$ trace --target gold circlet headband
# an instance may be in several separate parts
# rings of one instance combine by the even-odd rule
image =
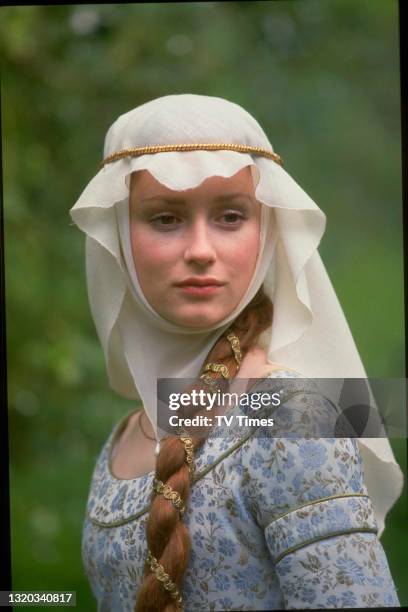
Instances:
[[[282,158],[277,154],[270,150],[248,145],[243,145],[231,143],[188,143],[184,144],[157,145],[138,147],[121,150],[106,157],[101,163],[100,168],[106,165],[124,157],[134,157],[149,154],[168,152],[178,152],[176,151],[186,152],[196,150],[207,150],[211,151],[222,150],[230,150],[242,153],[250,153],[258,156],[262,156],[271,159],[282,166],[283,162]]]

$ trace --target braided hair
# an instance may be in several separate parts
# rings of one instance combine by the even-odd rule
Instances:
[[[195,451],[203,445],[206,438],[192,435],[186,438],[174,436],[169,436],[162,442],[156,465],[155,483],[146,529],[148,553],[143,581],[138,593],[134,612],[174,612],[182,610],[181,583],[188,564],[191,550],[191,543],[188,529],[183,521],[183,511],[189,495],[193,470],[186,459],[191,459],[191,450]],[[232,324],[232,330],[239,340],[242,356],[252,347],[261,333],[268,328],[272,321],[273,305],[261,286],[257,294]],[[238,369],[235,356],[231,354],[231,343],[223,334],[213,346],[203,366],[215,362],[225,364],[234,377]],[[209,377],[218,378],[222,374],[212,371]],[[165,491],[167,495],[157,495],[158,491]]]

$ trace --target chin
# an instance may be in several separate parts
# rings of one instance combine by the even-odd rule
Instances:
[[[172,316],[167,319],[178,325],[195,329],[206,328],[213,326],[224,319],[229,314],[222,312],[205,312],[203,309],[199,312],[172,313]]]

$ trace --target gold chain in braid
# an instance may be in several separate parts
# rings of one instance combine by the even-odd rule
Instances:
[[[181,594],[176,585],[171,578],[165,571],[163,566],[158,561],[148,548],[147,557],[147,562],[150,566],[151,570],[157,579],[170,594],[176,605],[178,610],[183,611]],[[155,492],[162,494],[167,499],[171,501],[180,511],[180,517],[184,515],[185,508],[180,494],[167,484],[163,484],[160,480],[154,479],[153,485]],[[194,473],[193,455],[194,445],[191,437],[186,432],[182,432],[179,437],[184,446],[186,454],[186,460],[188,464],[190,476]]]
[[[165,571],[164,568],[153,555],[149,549],[146,558],[152,572],[170,594],[178,609],[182,611],[182,598],[177,586]],[[181,518],[185,511],[184,503],[179,493],[170,486],[157,479],[154,479],[153,486],[155,492],[164,496],[168,500],[172,502],[175,507],[179,509]],[[180,440],[184,446],[189,473],[191,478],[194,472],[194,444],[190,435],[184,430],[179,434]],[[221,374],[222,377],[229,378],[230,374],[228,367],[222,363],[211,363],[206,365],[200,378],[208,384],[212,385],[216,381],[205,373],[210,371]],[[226,337],[230,344],[237,366],[237,372],[242,362],[242,354],[238,337],[230,330]]]
[[[172,580],[170,576],[165,572],[164,568],[151,553],[148,549],[147,558],[147,562],[150,566],[150,568],[157,578],[161,583],[165,589],[169,592],[176,605],[179,610],[182,610],[182,600],[181,595],[176,585]]]
[[[194,445],[192,439],[187,432],[183,431],[180,435],[180,439],[184,445],[186,456],[186,462],[187,460],[190,476],[192,476],[195,468],[194,465]]]
[[[156,493],[161,494],[166,498],[164,499],[170,500],[177,509],[179,509],[180,515],[183,516],[185,509],[183,501],[180,495],[177,491],[173,490],[169,484],[165,484],[161,481],[157,479],[154,479],[154,489]]]
[[[207,372],[213,372],[221,375],[225,379],[231,378],[231,374],[227,365],[223,363],[216,363],[212,362],[205,365],[200,378],[203,382],[214,389],[216,388],[216,379],[210,376]],[[242,354],[239,339],[232,330],[229,330],[226,337],[230,344],[236,364],[236,369],[235,376],[238,371],[242,362]]]

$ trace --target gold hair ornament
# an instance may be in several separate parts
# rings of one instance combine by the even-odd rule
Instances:
[[[165,484],[161,481],[155,478],[154,483],[154,489],[156,493],[161,494],[168,500],[172,502],[175,507],[180,511],[180,515],[183,516],[185,509],[184,503],[179,493],[173,489],[169,484]]]
[[[185,152],[197,150],[206,150],[210,151],[225,150],[235,151],[241,153],[249,153],[258,156],[265,157],[274,161],[282,166],[284,162],[279,155],[272,151],[258,147],[247,145],[243,145],[232,143],[188,143],[184,144],[157,145],[129,148],[118,151],[106,157],[100,165],[101,168],[108,164],[125,157],[134,157],[151,154],[167,152]]]
[[[203,373],[210,371],[221,374],[223,378],[228,379],[229,377],[229,370],[227,366],[225,364],[221,363],[210,363],[205,366]]]
[[[230,378],[230,372],[228,367],[223,363],[217,363],[211,362],[206,365],[202,371],[200,378],[205,383],[215,389],[215,379],[208,375],[207,372],[212,372],[219,373],[225,379]],[[237,372],[242,362],[242,354],[239,339],[231,329],[226,336],[226,337],[230,344],[237,367]]]
[[[180,435],[180,439],[184,446],[186,454],[186,459],[188,464],[190,475],[192,475],[195,469],[194,464],[194,445],[192,439],[187,432],[182,432]]]
[[[149,563],[151,570],[162,584],[165,589],[170,592],[172,598],[175,602],[177,607],[182,611],[182,600],[181,595],[177,587],[169,575],[165,572],[163,567],[152,554],[148,549],[147,562]],[[161,494],[168,500],[172,502],[175,507],[179,509],[181,518],[186,510],[182,499],[179,493],[170,486],[155,478],[153,482],[153,488],[156,493]],[[181,430],[179,437],[184,446],[190,477],[192,477],[195,469],[194,462],[194,444],[192,438],[185,430]],[[204,368],[204,372],[200,377],[211,386],[214,381],[206,372],[210,371],[220,373],[222,377],[229,378],[230,375],[228,367],[222,363],[210,363]],[[242,354],[240,346],[239,338],[230,330],[226,337],[230,344],[238,370],[242,362]]]
[[[164,568],[151,553],[148,549],[146,561],[150,566],[151,571],[155,574],[156,578],[162,583],[164,588],[169,592],[172,598],[175,602],[179,609],[182,610],[182,599],[179,591],[176,585],[172,580],[170,576],[165,572]]]
[[[240,346],[239,338],[231,331],[226,336],[228,340],[230,343],[232,351],[233,351],[234,357],[238,367],[239,368],[242,362],[242,354]]]
[[[218,390],[218,386],[219,384],[217,380],[218,379],[213,378],[207,374],[203,373],[200,377],[201,380],[214,391],[214,392]]]

